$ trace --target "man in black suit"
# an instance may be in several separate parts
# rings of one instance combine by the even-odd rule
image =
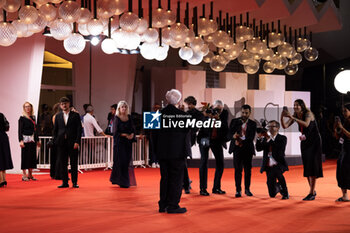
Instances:
[[[200,169],[200,195],[209,196],[209,194],[207,191],[207,179],[208,167],[207,165],[208,161],[209,149],[211,149],[215,157],[216,167],[213,186],[212,191],[213,194],[225,194],[226,192],[221,189],[221,179],[223,174],[224,168],[224,162],[223,147],[227,148],[226,147],[227,140],[228,120],[228,114],[227,110],[223,109],[224,105],[221,100],[216,100],[213,104],[212,108],[207,109],[209,110],[204,111],[205,119],[209,119],[210,118],[221,121],[221,128],[200,128],[197,138],[197,143],[198,141],[201,156]]]
[[[249,119],[251,112],[251,107],[248,105],[243,105],[241,108],[241,117],[232,120],[230,124],[229,132],[228,136],[231,141],[230,145],[229,152],[234,154],[235,181],[236,185],[236,197],[241,197],[241,189],[242,171],[244,166],[244,170],[245,194],[248,196],[254,196],[250,191],[251,176],[252,160],[253,155],[255,155],[255,151],[253,141],[255,137],[256,131],[256,123]]]
[[[183,181],[185,165],[185,159],[190,152],[189,133],[189,129],[170,127],[166,128],[164,127],[158,130],[158,137],[156,151],[159,160],[161,176],[160,185],[160,189],[159,212],[176,213],[185,213],[187,208],[181,208],[179,204],[182,192]],[[176,107],[181,99],[181,94],[177,89],[173,89],[167,92],[166,97],[168,104],[166,107],[161,110],[163,120],[169,120],[168,116],[186,115],[187,114]],[[176,118],[171,118],[172,122],[178,122],[182,120],[175,117]]]
[[[79,147],[81,140],[82,127],[79,114],[75,112],[70,110],[70,100],[63,96],[60,100],[60,107],[62,111],[56,115],[54,129],[54,143],[57,149],[58,158],[63,166],[62,171],[62,177],[63,183],[57,188],[68,188],[68,157],[70,158],[71,172],[71,177],[73,185],[73,188],[79,188],[77,183],[78,171],[78,153]]]
[[[267,180],[267,184],[270,197],[275,197],[278,192],[280,192],[282,196],[282,199],[289,199],[288,191],[283,173],[288,170],[288,166],[285,157],[285,150],[287,142],[287,137],[278,133],[280,126],[279,122],[273,120],[268,123],[268,129],[270,133],[270,137],[266,134],[262,133],[258,133],[258,139],[256,145],[257,151],[263,151],[263,159],[261,168],[260,172],[262,173],[266,170]],[[275,183],[277,178],[279,183]]]

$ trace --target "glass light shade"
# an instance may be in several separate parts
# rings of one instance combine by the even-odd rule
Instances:
[[[41,6],[40,5],[39,12],[40,14],[45,17],[46,21],[52,21],[56,19],[57,17],[57,8],[51,4],[47,4],[49,3],[45,4]]]
[[[277,44],[280,45],[284,43],[285,42],[285,38],[283,34],[281,33],[277,33],[276,36]]]
[[[263,66],[263,70],[267,73],[271,73],[273,72],[275,68],[273,64],[269,61],[266,61]]]
[[[88,32],[92,35],[96,36],[100,34],[101,34],[102,30],[103,32],[104,27],[102,21],[99,19],[94,19],[90,20],[87,24],[87,26]]]
[[[309,40],[305,38],[298,38],[297,41],[297,52],[302,52],[304,51],[311,46],[311,44]]]
[[[268,45],[270,48],[274,48],[278,46],[280,43],[279,37],[277,33],[273,32],[271,32],[268,34],[269,40]]]
[[[298,65],[296,64],[291,63],[293,62],[289,62],[289,63],[284,69],[285,73],[288,75],[292,75],[296,74],[298,70]]]
[[[38,13],[37,9],[32,6],[28,5],[26,5],[21,7],[18,13],[19,18],[24,22],[28,24],[30,24],[34,22],[37,18],[38,17]]]
[[[259,62],[258,62],[254,60],[254,61],[247,65],[244,65],[244,69],[246,73],[251,74],[255,74],[259,69]]]
[[[189,64],[190,63],[192,65],[197,65],[201,63],[203,59],[203,54],[200,52],[194,52],[191,58],[187,60]]]
[[[209,26],[210,28],[209,22],[210,21],[203,17],[201,17],[198,21],[198,34],[204,36],[205,36],[209,35],[210,31]]]
[[[139,19],[137,15],[131,12],[127,12],[122,15],[120,19],[120,26],[123,30],[128,31],[135,31],[139,25]]]
[[[58,4],[62,2],[64,0],[51,0],[51,3],[56,4]]]
[[[118,6],[117,7],[117,2],[114,0],[98,0],[97,3],[97,12],[98,18],[102,18],[107,19],[111,17],[115,14],[116,11]]]
[[[77,19],[77,23],[81,24],[85,24],[89,22],[92,18],[92,14],[89,9],[85,8],[80,8],[80,16],[78,20]]]
[[[272,49],[268,48],[267,47],[264,51],[262,58],[265,60],[270,61],[274,55],[274,53]]]
[[[200,52],[204,44],[204,41],[200,38],[202,37],[197,37],[199,36],[195,37],[193,41],[190,44],[190,46],[194,52]]]
[[[33,33],[37,33],[43,30],[47,25],[48,21],[46,21],[45,17],[40,14],[39,13],[38,17],[35,22],[31,24],[31,27],[29,27],[29,31],[30,29]]]
[[[220,30],[216,31],[213,35],[213,42],[216,47],[223,48],[225,45],[226,40],[228,36],[227,35],[224,31]]]
[[[114,14],[116,15],[120,15],[125,12],[126,8],[126,6],[124,0],[113,0],[116,2],[117,6],[117,8]]]
[[[101,44],[101,48],[104,53],[108,54],[112,54],[116,52],[117,50],[116,45],[114,40],[110,38],[107,38],[103,40]]]
[[[118,29],[113,32],[112,33],[111,37],[115,42],[116,47],[119,48],[125,48],[127,43],[128,43],[127,39],[127,35],[125,31],[122,29],[120,28]]]
[[[29,37],[33,35],[35,33],[32,31],[33,27],[32,25],[34,24],[27,24],[28,28],[28,29],[25,33],[24,31],[23,37]]]
[[[161,8],[156,8],[158,9],[153,10],[152,17],[152,27],[157,28],[161,28],[167,25],[167,16],[166,11]]]
[[[0,25],[0,45],[3,46],[9,46],[16,42],[17,37],[17,33],[16,29],[11,23],[5,22],[1,22]]]
[[[137,49],[140,44],[141,40],[141,39],[140,35],[135,32],[126,32],[125,34],[127,38],[128,43],[126,43],[125,49],[132,50],[133,50]]]
[[[263,56],[258,53],[253,53],[253,59],[255,60],[259,60],[260,62],[260,60],[262,57]]]
[[[73,28],[72,24],[64,22],[63,19],[58,19],[54,21],[53,21],[52,25],[51,23],[50,31],[53,37],[57,40],[63,40],[69,37],[72,32]]]
[[[87,29],[87,24],[78,24],[78,29],[79,33],[85,36],[86,36],[90,35],[89,31]]]
[[[139,18],[139,24],[136,30],[134,31],[140,35],[144,33],[148,28],[149,24],[148,26],[148,21],[144,18]]]
[[[185,46],[181,48],[180,47],[178,54],[179,52],[179,57],[183,60],[187,60],[191,58],[193,55],[193,51],[190,47],[186,46]]]
[[[48,3],[49,2],[51,1],[47,0],[34,0],[33,3],[34,1],[37,5],[39,7],[43,5]]]
[[[208,33],[210,34],[216,32],[218,28],[217,22],[215,20],[211,19],[209,19],[208,28]]]
[[[243,50],[240,54],[237,59],[239,63],[243,65],[247,65],[251,63],[253,59],[253,54],[246,50]]]
[[[280,63],[274,68],[281,70],[285,69],[288,64],[288,59],[284,57],[281,56],[280,61]]]
[[[119,29],[119,20],[117,18],[119,17],[114,17],[116,18],[111,18],[111,33],[116,30]],[[108,22],[106,26],[104,26],[104,29],[103,34],[107,36],[108,36]]]
[[[236,27],[236,41],[239,42],[245,42],[247,37],[247,32],[248,32],[246,27],[241,25],[241,26]]]
[[[144,43],[140,46],[140,53],[145,59],[150,60],[155,59],[155,58],[157,54],[155,52],[157,48],[159,46],[156,42],[154,43],[146,43],[148,42]]]
[[[209,43],[213,42],[213,34],[210,34],[204,37],[204,39],[205,41]]]
[[[339,72],[336,76],[334,80],[334,85],[337,91],[341,93],[346,94],[350,91],[350,70],[344,70],[340,72]]]
[[[304,56],[306,60],[311,61],[315,61],[318,57],[318,53],[317,49],[311,47],[307,49],[304,52]]]
[[[203,57],[203,61],[206,63],[210,63],[213,57],[214,57],[214,53],[211,51],[209,51],[208,54]]]
[[[21,6],[21,0],[6,0],[6,2],[4,6],[3,7],[4,10],[10,13],[13,13],[18,11]]]
[[[171,28],[170,35],[172,40],[179,41],[184,41],[186,37],[188,32],[187,33],[187,28],[184,24],[180,23],[176,23],[171,26]]]
[[[202,49],[201,47],[201,51],[204,57],[205,56],[209,53],[209,50],[210,52],[208,44],[203,44]]]
[[[292,58],[291,59],[292,64],[299,64],[302,60],[302,55],[299,53],[298,53]]]
[[[180,41],[172,40],[171,39],[170,46],[175,49],[185,46],[185,42],[184,41]]]
[[[253,39],[254,35],[254,32],[252,28],[248,27],[246,27],[245,30],[246,31],[245,34],[245,40],[247,41]]]
[[[233,46],[234,42],[232,37],[226,37],[226,40],[223,48],[226,50],[230,50]]]
[[[293,54],[294,50],[292,46],[288,43],[287,42],[283,42],[282,44],[278,46],[277,50],[280,55],[284,57],[289,57]]]
[[[163,43],[168,44],[166,45],[170,45],[171,41],[172,41],[171,38],[170,34],[171,30],[171,29],[168,25],[168,27],[163,28],[162,33],[162,39]]]
[[[160,50],[163,52],[158,52],[158,53],[155,58],[157,61],[163,61],[167,58],[168,54],[168,52],[166,51]]]
[[[17,32],[17,38],[19,38],[24,37],[27,33],[28,29],[28,25],[22,21],[20,20],[14,20],[11,24],[14,26]]]
[[[159,36],[158,30],[154,28],[149,28],[144,32],[143,37],[142,35],[144,41],[148,43],[153,43],[157,41]]]
[[[279,67],[279,65],[280,65],[282,61],[281,60],[282,58],[283,57],[278,54],[274,54],[271,59],[270,62],[271,60],[271,62],[275,68]]]
[[[240,54],[243,50],[243,48],[244,44],[239,43],[235,43],[233,44],[231,49],[227,51],[228,53],[229,59],[232,60],[236,59]]]
[[[222,57],[219,55],[217,55],[213,57],[212,58],[210,62],[210,66],[213,71],[220,72],[224,70],[226,66],[226,65],[225,61],[224,63]]]
[[[86,42],[83,36],[78,33],[73,33],[66,39],[63,42],[65,50],[69,53],[75,55],[80,53],[84,50],[86,43]]]
[[[78,3],[74,1],[69,0],[64,2],[60,5],[60,6],[58,10],[59,17],[68,23],[76,22],[79,18],[81,13],[80,8],[81,8],[79,4]]]
[[[173,25],[176,21],[176,16],[173,11],[169,10],[166,11],[167,24],[165,24],[170,26]]]
[[[184,41],[186,43],[191,43],[195,38],[195,34],[193,30],[191,29],[186,29],[186,37]]]
[[[5,5],[6,1],[7,0],[0,0],[0,8],[1,8]]]
[[[257,53],[261,50],[262,50],[263,45],[259,38],[254,37],[253,39],[247,41],[246,44],[246,48],[249,52],[253,53]]]

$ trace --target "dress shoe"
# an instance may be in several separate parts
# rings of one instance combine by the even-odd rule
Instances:
[[[309,194],[302,200],[307,201],[315,200],[316,194],[316,192],[314,192],[314,194],[309,193]]]
[[[166,212],[166,208],[160,207],[159,209],[159,213],[165,213]]]
[[[178,214],[182,213],[186,213],[187,211],[187,209],[186,208],[182,208],[180,207],[176,209],[169,209],[168,207],[167,212],[169,214],[177,214],[180,213]]]
[[[253,196],[253,195],[248,188],[247,190],[246,188],[245,193],[248,197],[249,196]]]
[[[208,193],[206,189],[201,189],[200,191],[200,195],[204,196],[208,196],[211,194]]]
[[[73,186],[73,188],[79,188],[79,185],[76,183],[74,183]]]
[[[184,188],[185,194],[190,194],[190,189],[188,188]]]
[[[236,199],[237,198],[242,196],[240,191],[237,191],[235,195]]]
[[[68,188],[69,186],[69,184],[67,183],[63,183],[63,184],[57,187],[58,188]]]
[[[289,199],[289,195],[283,195],[285,196],[281,196],[283,197],[280,199],[285,200]]]
[[[28,180],[30,180],[30,179],[34,181],[37,181],[37,179],[32,176],[33,177],[28,177]]]
[[[220,189],[213,189],[212,192],[214,194],[226,194],[226,192]]]
[[[6,182],[1,182],[0,184],[0,188],[3,187],[4,187],[5,183]]]

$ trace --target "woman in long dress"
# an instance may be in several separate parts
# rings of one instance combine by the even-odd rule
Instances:
[[[0,187],[2,187],[7,186],[6,175],[6,170],[8,170],[13,169],[13,165],[12,161],[10,148],[8,136],[5,132],[9,130],[9,123],[6,119],[4,115],[0,112]]]
[[[343,125],[339,119],[335,123],[335,132],[339,139],[339,141],[342,145],[342,150],[338,159],[337,164],[337,169],[336,176],[338,184],[342,191],[342,196],[335,201],[342,202],[346,202],[350,201],[347,192],[348,189],[350,189],[350,104],[346,104],[343,109],[344,121]]]
[[[297,99],[294,103],[294,112],[293,116],[289,111],[284,110],[281,115],[281,119],[282,127],[285,129],[291,126],[295,121],[298,125],[301,133],[300,139],[301,153],[304,169],[304,177],[306,177],[309,185],[310,190],[309,193],[303,200],[314,200],[316,196],[315,185],[316,187],[316,179],[322,177],[323,177],[322,164],[322,154],[321,139],[317,125],[314,115],[306,106],[303,100]],[[284,120],[284,118],[290,118],[286,123]]]
[[[32,104],[26,101],[23,105],[23,116],[21,116],[18,122],[19,125],[18,130],[18,136],[20,144],[21,150],[21,168],[23,172],[22,181],[36,180],[32,174],[32,170],[37,167],[36,146],[39,147],[41,146],[38,136],[38,131]],[[28,175],[26,171],[26,170],[28,170]]]
[[[118,185],[122,188],[128,188],[131,186],[136,185],[132,163],[132,144],[135,140],[135,131],[133,123],[130,115],[129,114],[129,107],[126,101],[119,101],[116,113],[113,124],[114,151],[113,160],[113,165],[112,172],[110,177],[110,181],[114,184]]]

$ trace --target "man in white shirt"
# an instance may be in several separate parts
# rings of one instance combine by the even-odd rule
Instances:
[[[96,120],[93,116],[93,111],[94,113],[93,105],[92,107],[91,105],[87,107],[86,112],[87,112],[83,118],[84,134],[85,137],[91,137],[95,136],[94,133],[94,129],[96,130],[98,134],[105,136],[107,136],[106,135],[98,124]]]
[[[256,151],[264,151],[262,164],[260,172],[262,173],[266,170],[267,180],[267,184],[270,197],[275,197],[278,192],[280,192],[282,196],[282,199],[289,199],[288,191],[283,173],[288,170],[288,166],[285,159],[285,150],[287,142],[287,137],[278,133],[280,126],[279,122],[273,120],[268,123],[268,127],[269,135],[265,132],[258,133],[258,139],[256,145]],[[278,180],[278,183],[275,181]]]

